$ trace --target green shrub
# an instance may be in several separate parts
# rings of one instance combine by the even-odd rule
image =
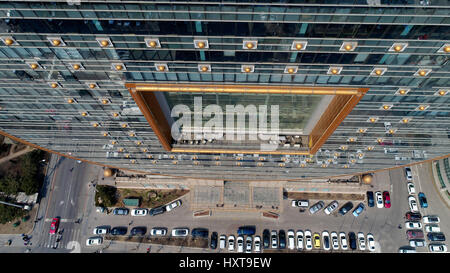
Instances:
[[[116,194],[117,190],[115,187],[104,185],[98,185],[96,188],[95,200],[96,206],[109,207],[113,207],[117,202],[117,198]]]

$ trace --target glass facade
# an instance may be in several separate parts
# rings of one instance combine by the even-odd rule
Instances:
[[[166,175],[220,179],[273,180],[297,179],[359,173],[421,161],[449,154],[450,68],[450,4],[444,0],[426,1],[422,4],[411,0],[383,1],[346,0],[342,1],[287,1],[232,1],[210,2],[188,1],[122,1],[118,2],[72,1],[0,1],[0,130],[44,148],[83,159],[121,168]],[[141,83],[160,83],[283,85],[370,88],[366,94],[314,156],[215,154],[170,153],[165,151],[125,86],[126,82]],[[286,129],[303,129],[305,123],[292,124],[292,120],[308,119],[318,100],[299,100],[298,95],[202,94],[203,102],[221,105],[238,102],[257,105],[261,102],[280,105],[280,121]],[[196,94],[164,93],[168,106],[182,103],[189,105]],[[246,40],[257,41],[257,47],[251,50],[243,46]],[[157,39],[160,47],[151,47],[145,42],[147,38]],[[207,40],[206,48],[197,48],[193,40]],[[254,65],[253,73],[242,73],[242,65]],[[300,50],[292,49],[295,42],[305,42],[306,46]],[[285,73],[286,66],[297,66],[296,73]],[[199,65],[209,65],[211,70],[206,73],[199,71]],[[329,74],[330,67],[341,67],[339,74]],[[168,68],[164,71],[157,71],[156,66],[162,63]],[[348,42],[354,45],[351,50],[342,49]],[[372,73],[380,68],[385,70],[380,76]],[[393,49],[396,43],[404,45],[399,51]],[[103,39],[109,41],[108,46],[102,46]]]

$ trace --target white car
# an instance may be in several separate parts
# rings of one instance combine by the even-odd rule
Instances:
[[[166,206],[166,211],[170,211],[177,207],[181,206],[181,200],[177,200],[167,205]]]
[[[302,250],[303,248],[303,237],[304,235],[302,231],[300,230],[298,230],[296,234],[297,238],[297,248],[298,250]]]
[[[310,230],[306,230],[305,233],[305,248],[308,250],[312,250],[313,246],[312,241],[312,234]]]
[[[232,235],[231,234],[228,238],[228,251],[234,251],[235,245],[235,237]]]
[[[367,243],[369,251],[374,252],[376,247],[375,248],[375,243],[374,236],[370,233],[368,234],[367,235]]]
[[[100,235],[105,235],[109,233],[109,229],[108,227],[98,226],[100,227],[96,227],[93,231],[93,234]]]
[[[347,250],[348,248],[347,238],[345,233],[344,232],[340,232],[339,235],[340,239],[340,243],[341,247],[343,250]]]
[[[430,224],[432,225],[426,225],[425,227],[425,231],[428,232],[439,232],[441,231],[439,226],[434,224]]]
[[[377,208],[383,208],[384,206],[384,204],[382,194],[380,191],[378,191],[375,193]]]
[[[439,223],[440,221],[439,217],[434,215],[427,215],[429,216],[424,216],[423,219],[424,223],[428,224],[431,223]]]
[[[411,182],[413,179],[411,169],[408,167],[406,167],[405,170],[406,178],[408,182]]]
[[[237,239],[237,252],[241,253],[245,250],[243,248],[244,240],[243,236],[238,236]]]
[[[254,241],[254,252],[258,253],[261,252],[261,240],[260,236],[255,236]]]
[[[330,203],[324,210],[324,212],[328,215],[330,214],[337,209],[339,204],[338,203],[337,201],[334,201]]]
[[[365,238],[363,233],[361,232],[359,232],[357,236],[359,245],[359,249],[361,250],[365,250],[366,249]]]
[[[420,211],[418,209],[416,198],[413,196],[409,196],[408,199],[411,212],[416,212]]]
[[[331,238],[332,246],[333,250],[338,250],[339,248],[338,234],[335,232],[331,232]]]
[[[173,229],[172,230],[171,235],[174,237],[184,237],[188,236],[189,232],[189,229],[185,228],[175,228]]]
[[[153,236],[165,236],[167,233],[167,229],[165,228],[152,228],[150,234]]]
[[[430,252],[447,252],[448,250],[446,245],[440,244],[430,244],[429,247]]]
[[[220,235],[219,240],[219,248],[221,249],[225,249],[226,247],[226,235]]]
[[[419,222],[405,222],[405,227],[408,229],[422,229],[422,224]]]
[[[416,240],[411,240],[409,241],[409,245],[412,247],[422,247],[426,246],[426,241],[422,239],[414,239]]]
[[[294,236],[295,236],[294,230],[288,230],[287,234],[288,240],[288,248],[292,250],[295,248],[295,240]]]
[[[101,245],[103,241],[103,238],[101,237],[91,237],[87,239],[86,244],[88,246],[97,245]]]
[[[245,253],[251,253],[252,249],[252,240],[253,242],[252,236],[247,236],[246,241],[246,249]]]
[[[407,184],[408,193],[411,195],[411,194],[415,194],[416,193],[414,184],[410,182],[410,183]]]
[[[146,209],[139,208],[135,208],[131,210],[131,216],[146,216],[148,214],[148,210]]]
[[[271,248],[274,249],[278,248],[278,241],[277,232],[274,230],[272,230],[271,233]]]
[[[322,237],[323,249],[326,250],[330,250],[330,243],[331,245],[329,233],[327,231],[323,231],[322,233]]]
[[[309,201],[305,200],[292,200],[291,205],[293,207],[298,207],[305,208],[309,207]]]

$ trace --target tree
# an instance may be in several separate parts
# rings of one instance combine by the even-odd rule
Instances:
[[[96,206],[108,207],[112,207],[113,206],[117,203],[117,199],[116,194],[117,190],[115,187],[104,185],[98,185],[96,188],[96,193],[95,198]]]

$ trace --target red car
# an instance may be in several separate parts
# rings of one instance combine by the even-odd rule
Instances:
[[[384,203],[385,208],[389,208],[391,207],[390,196],[388,191],[384,191],[383,193],[383,197]]]
[[[59,218],[53,218],[52,222],[51,223],[49,233],[51,234],[55,234],[57,232],[59,225]]]

